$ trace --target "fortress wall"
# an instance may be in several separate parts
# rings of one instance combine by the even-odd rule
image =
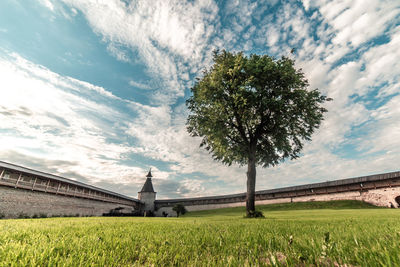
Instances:
[[[301,197],[293,198],[293,202],[319,201],[344,200],[354,200],[363,201],[371,204],[376,206],[389,207],[392,205],[395,207],[399,206],[395,199],[396,197],[400,196],[400,187],[389,187],[387,188],[373,189],[367,190],[348,192],[328,194],[322,195]]]
[[[361,193],[361,200],[377,206],[382,206],[391,207],[391,205],[397,208],[399,208],[400,207],[399,203],[396,202],[395,198],[400,196],[400,187],[386,187],[388,188],[384,188],[369,190]]]
[[[3,186],[0,186],[0,213],[5,215],[8,218],[16,218],[22,213],[30,216],[42,214],[46,214],[48,216],[73,215],[88,216],[100,216],[104,213],[108,212],[112,209],[119,207],[125,208],[129,211],[133,210],[132,206],[121,204],[75,197],[52,194],[36,191],[22,189]]]
[[[49,216],[62,215],[99,216],[113,209],[121,207],[126,209],[122,212],[129,212],[135,210],[154,209],[156,216],[163,216],[163,212],[176,217],[176,213],[171,209],[177,204],[183,204],[188,211],[206,210],[232,207],[245,206],[246,197],[245,193],[216,196],[175,199],[155,200],[155,192],[150,195],[140,195],[143,201],[62,177],[49,174],[0,161],[0,213],[9,217],[17,217],[22,213],[30,216],[44,214]],[[399,207],[400,203],[400,171],[310,184],[258,191],[255,193],[256,205],[267,204],[312,201],[350,200],[361,200],[378,206]]]
[[[4,215],[8,218],[15,218],[22,214],[30,216],[42,214],[49,216],[77,215],[84,216],[100,216],[104,213],[108,213],[112,209],[123,207],[123,213],[133,212],[133,208],[139,209],[143,204],[139,200],[70,179],[34,170],[8,163],[0,161],[0,214]]]
[[[362,201],[361,197],[361,193],[358,191],[352,191],[348,192],[334,193],[315,195],[303,196],[299,197],[295,197],[291,200],[294,202],[301,202],[322,201],[343,200],[357,200]]]
[[[299,202],[320,201],[343,200],[356,200],[369,202],[372,204],[380,206],[387,206],[385,201],[371,203],[371,201],[367,201],[361,197],[360,192],[354,191],[356,192],[333,193],[331,194],[315,195],[287,198],[280,198],[264,200],[260,200],[256,201],[256,205],[279,204],[284,203]],[[241,202],[213,204],[193,205],[189,205],[184,207],[189,211],[196,211],[217,209],[224,208],[236,207],[245,206],[247,202],[241,201]],[[163,211],[167,212],[169,215],[176,216],[176,212],[172,211],[172,207],[163,207],[158,210],[157,216],[161,216]]]
[[[143,203],[136,199],[100,188],[86,184],[70,179],[42,172],[0,161],[0,186],[8,186],[12,188],[19,188],[23,189],[73,197],[76,197],[112,203],[117,203],[123,205],[133,206],[137,208],[141,207]]]
[[[387,188],[382,188],[376,189],[341,192],[337,193],[328,191],[324,194],[317,194],[294,197],[279,198],[259,200],[256,200],[256,205],[274,204],[296,202],[324,201],[341,200],[355,200],[367,202],[376,206],[389,207],[392,205],[395,207],[399,207],[399,205],[394,198],[400,196],[400,187],[389,187]],[[228,203],[218,203],[222,201],[216,198],[207,200],[211,204],[202,204],[196,205],[194,200],[187,202],[182,202],[188,211],[193,211],[208,210],[224,208],[245,206],[246,205],[245,201],[240,200],[240,201]],[[157,216],[162,216],[163,211],[172,216],[176,216],[176,212],[172,211],[172,205],[168,206],[160,207],[156,213]],[[224,199],[223,201],[227,202],[229,199]],[[238,200],[240,199],[236,198],[234,199]]]
[[[400,207],[400,172],[386,173],[339,180],[282,188],[258,191],[256,193],[256,205],[266,204],[296,202],[317,201],[346,200],[357,200],[366,202],[377,206],[390,207]],[[230,195],[179,199],[156,200],[155,204],[160,214],[164,211],[170,214],[176,214],[170,209],[177,204],[181,204],[185,206],[188,211],[206,210],[241,206],[245,206],[246,193]]]

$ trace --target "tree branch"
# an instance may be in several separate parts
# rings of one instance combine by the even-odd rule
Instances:
[[[248,139],[245,132],[243,128],[243,124],[239,115],[237,112],[237,110],[235,106],[234,108],[234,115],[236,119],[236,120],[238,123],[238,130],[241,136],[248,146],[249,144],[250,146],[250,140],[248,140]]]
[[[223,95],[223,99],[225,100],[226,104],[230,106],[233,111],[234,115],[235,118],[238,124],[235,124],[231,118],[229,116],[229,120],[230,120],[232,124],[231,125],[237,129],[243,140],[246,144],[246,145],[250,145],[250,140],[248,140],[248,139],[243,128],[243,124],[238,113],[237,112],[238,108],[235,106],[233,101],[230,101],[230,99],[227,99],[226,95]],[[227,91],[230,93],[232,93],[228,85]],[[226,109],[225,107],[225,111],[228,115],[229,114]]]

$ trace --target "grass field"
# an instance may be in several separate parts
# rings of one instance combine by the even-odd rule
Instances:
[[[363,203],[350,201],[326,202],[316,202],[258,206],[267,218],[261,219],[244,219],[244,208],[234,208],[190,213],[180,218],[111,218],[107,217],[79,218],[57,218],[35,219],[0,220],[0,266],[144,266],[263,266],[267,265],[316,266],[400,266],[400,210],[394,209],[375,208]]]

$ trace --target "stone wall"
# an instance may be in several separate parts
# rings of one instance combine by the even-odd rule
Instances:
[[[300,202],[321,201],[344,200],[355,200],[367,202],[376,206],[389,207],[400,207],[400,205],[396,202],[395,198],[400,196],[400,187],[389,187],[387,188],[344,192],[338,193],[329,193],[295,197],[277,198],[273,199],[261,200],[256,201],[256,205],[260,205],[281,203]],[[224,208],[245,206],[246,202],[240,201],[240,202],[213,204],[187,205],[184,207],[189,211],[210,210]],[[162,207],[157,210],[156,215],[161,216],[163,211],[172,216],[176,216],[176,212],[172,211],[172,207]]]
[[[176,212],[171,209],[174,207],[164,207],[157,209],[154,213],[156,217],[161,217],[165,216],[162,214],[165,212],[168,216],[169,217],[176,217]]]
[[[117,203],[122,205],[133,206],[139,209],[142,204],[139,200],[100,188],[96,187],[73,180],[66,178],[34,170],[8,163],[0,161],[0,186],[7,186],[13,188],[29,190],[42,192],[52,194],[83,198],[93,200],[111,203]]]
[[[400,208],[400,172],[393,172],[332,181],[303,185],[281,188],[258,191],[255,192],[256,201],[256,205],[266,204],[296,202],[321,201],[344,200],[356,200],[363,201],[378,206]],[[176,214],[172,211],[172,207],[177,204],[181,204],[185,206],[188,211],[206,210],[241,206],[245,206],[246,194],[243,193],[219,196],[173,199],[156,200],[155,205],[157,210],[156,214],[159,215],[165,212],[172,216]]]
[[[399,203],[396,202],[395,198],[400,196],[400,187],[390,187],[386,188],[383,188],[370,190],[363,192],[361,192],[361,197],[360,195],[361,200],[372,204],[378,206],[394,207],[398,208],[400,207]]]
[[[6,218],[14,218],[22,214],[30,216],[42,214],[49,216],[79,215],[80,216],[100,216],[104,213],[108,212],[112,209],[119,207],[123,207],[127,211],[132,211],[134,207],[121,204],[81,198],[77,198],[35,191],[21,189],[17,189],[10,187],[0,186],[0,214],[6,215]]]

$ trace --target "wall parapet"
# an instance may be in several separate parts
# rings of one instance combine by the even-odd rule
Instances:
[[[0,186],[4,186],[28,190],[41,192],[72,197],[88,199],[137,207],[138,207],[143,203],[137,199],[129,197],[110,191],[76,181],[66,178],[34,170],[20,166],[1,161],[0,162]]]
[[[334,194],[348,192],[363,192],[375,189],[400,186],[400,171],[371,175],[325,182],[302,185],[266,190],[256,191],[256,201],[280,199],[284,198],[289,199],[307,196],[317,195]],[[223,204],[245,202],[246,200],[246,193],[235,194],[203,197],[190,198],[172,199],[156,200],[155,204],[157,208],[167,207],[171,207],[179,203],[188,206],[202,205]]]

